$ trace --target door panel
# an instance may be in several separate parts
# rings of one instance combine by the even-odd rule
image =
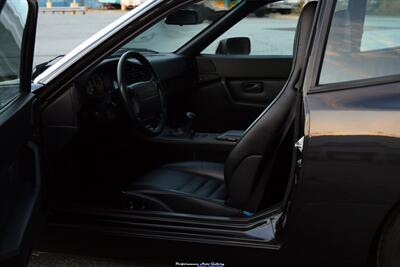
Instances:
[[[32,135],[31,119],[32,101],[33,95],[27,95],[21,97],[4,112],[0,116],[0,145],[2,152],[0,156],[0,262],[4,261],[18,263],[17,266],[26,260],[26,253],[29,253],[33,239],[29,237],[32,233],[28,229],[31,227],[30,222],[33,217],[36,204],[38,200],[40,184],[39,165],[39,160],[37,147],[33,144],[29,143]]]
[[[195,112],[198,116],[197,117],[195,126],[197,131],[218,132],[223,132],[229,130],[245,130],[274,99],[283,87],[286,82],[291,70],[292,61],[292,57],[288,56],[237,56],[215,55],[204,55],[197,58],[197,62],[199,74],[199,86],[195,96]]]
[[[376,8],[368,9],[365,5],[373,1],[350,0],[347,5],[342,6],[343,2],[332,2],[332,6],[327,5],[321,14],[330,14],[332,9],[341,10],[334,13],[332,18],[320,16],[321,35],[316,35],[313,50],[315,55],[310,60],[305,86],[307,93],[304,99],[306,120],[302,168],[293,203],[298,203],[291,209],[297,211],[291,215],[295,232],[304,234],[311,245],[305,249],[303,243],[297,249],[305,258],[314,256],[317,249],[322,259],[335,259],[328,264],[324,262],[315,262],[315,264],[326,266],[367,266],[372,246],[389,212],[399,203],[400,129],[399,125],[400,111],[400,69],[390,62],[400,59],[400,53],[392,54],[391,48],[396,49],[399,44],[395,32],[386,29],[391,27],[394,20],[400,19],[400,11],[397,15],[385,9]],[[334,237],[328,243],[320,237],[335,229]],[[315,225],[297,223],[307,217]],[[351,246],[342,246],[350,240]],[[378,46],[383,46],[384,50],[377,50]],[[394,72],[398,75],[390,77]],[[376,13],[381,17],[376,19]]]
[[[39,205],[40,187],[39,151],[37,145],[32,142],[33,131],[32,118],[33,105],[35,97],[31,92],[31,74],[37,15],[37,2],[33,0],[22,1],[0,0],[0,131],[0,261],[0,266],[26,266],[28,262],[33,243]]]

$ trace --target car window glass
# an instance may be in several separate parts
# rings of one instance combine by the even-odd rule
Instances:
[[[0,109],[9,102],[9,101],[19,94],[20,86],[20,77],[21,53],[24,29],[26,24],[28,9],[28,3],[25,1],[19,0],[21,1],[1,1],[0,4],[0,78]]]
[[[332,22],[319,81],[320,85],[340,82],[344,82],[396,75],[400,73],[400,1],[394,0],[371,0],[365,1],[354,0],[349,2],[347,9],[338,9],[334,14]]]
[[[348,8],[349,0],[338,0],[336,4],[335,9],[336,13],[338,11],[347,10]]]
[[[381,50],[383,49],[400,48],[400,2],[394,0],[390,1],[386,1],[386,8],[383,3],[379,6],[379,2],[377,0],[373,1],[368,1],[367,10],[367,14],[365,18],[365,22],[364,31],[361,42],[361,51]]]
[[[177,50],[205,29],[214,23],[230,10],[238,4],[240,0],[233,0],[228,1],[224,0],[204,0],[191,5],[163,19],[141,34],[121,48],[123,50],[130,49],[128,50],[148,51],[165,53],[169,52],[173,52]],[[184,22],[185,19],[188,20],[192,19],[193,20]],[[178,23],[180,19],[182,23]]]
[[[245,37],[250,40],[250,48],[249,55],[256,55],[281,56],[291,56],[293,53],[293,47],[296,29],[299,17],[301,1],[281,1],[266,5],[260,8],[243,19],[209,45],[202,53],[205,54],[216,54],[221,42],[230,38]]]

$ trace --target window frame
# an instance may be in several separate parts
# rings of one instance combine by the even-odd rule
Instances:
[[[0,114],[4,112],[16,101],[23,96],[27,94],[31,93],[31,79],[32,75],[33,55],[35,41],[37,21],[38,6],[35,0],[26,0],[28,7],[28,12],[23,32],[21,43],[20,59],[19,74],[19,84],[14,86],[19,87],[16,95],[7,100],[1,108],[0,106]]]
[[[324,40],[315,47],[316,51],[316,60],[314,60],[314,66],[310,89],[309,89],[307,93],[310,94],[330,91],[345,90],[374,86],[385,84],[396,83],[400,81],[400,74],[390,75],[379,77],[340,82],[325,84],[319,84],[320,77],[322,70],[323,63],[325,59],[326,48],[328,43],[336,5],[338,0],[333,1],[324,1],[325,6],[325,10],[322,17],[329,18],[323,20],[320,30],[317,32],[318,40]]]

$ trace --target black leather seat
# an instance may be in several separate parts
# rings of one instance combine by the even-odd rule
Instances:
[[[224,200],[227,196],[224,180],[223,168],[224,168],[223,164],[207,162],[185,162],[166,165],[143,176],[131,185],[131,189],[138,189],[151,191],[154,190],[160,190],[174,192],[178,192],[183,194],[194,195],[205,198],[219,200]]]
[[[241,215],[240,211],[226,206],[225,201],[227,197],[227,192],[224,179],[224,165],[219,163],[196,161],[191,161],[166,165],[147,174],[134,181],[123,193],[135,208],[144,208],[148,210],[159,210],[183,213],[196,213],[212,215]]]
[[[267,187],[269,177],[264,175],[266,169],[274,164],[276,152],[286,130],[289,126],[288,121],[295,110],[296,102],[300,95],[296,89],[296,84],[300,76],[305,58],[312,28],[317,2],[310,2],[304,8],[300,17],[296,33],[292,71],[287,83],[275,100],[246,131],[243,137],[233,149],[224,165],[210,162],[186,162],[167,165],[153,171],[134,181],[122,192],[134,208],[142,208],[148,210],[168,211],[173,212],[225,216],[242,216],[244,211],[256,212],[259,208],[261,199],[259,193],[261,187]]]

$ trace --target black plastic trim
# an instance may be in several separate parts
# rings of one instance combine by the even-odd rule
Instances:
[[[328,37],[329,35],[332,18],[334,11],[334,6],[336,3],[336,1],[319,1],[319,6],[317,26],[315,33],[312,52],[310,58],[308,66],[312,68],[308,68],[306,77],[307,83],[307,88],[315,88],[317,85],[322,65]],[[304,93],[308,93],[310,89],[307,91],[303,89]]]
[[[32,71],[33,65],[33,61],[35,44],[37,21],[38,9],[38,5],[37,1],[33,0],[28,0],[29,10],[26,26],[24,30],[22,41],[20,70],[21,74],[21,82],[20,87],[22,92],[30,92],[31,90]]]
[[[276,250],[280,249],[281,243],[276,237],[276,229],[282,229],[277,225],[282,223],[284,214],[277,209],[271,209],[261,214],[246,218],[237,218],[219,217],[185,214],[174,214],[163,212],[145,212],[124,210],[102,209],[91,208],[79,206],[73,207],[60,207],[59,204],[53,214],[54,217],[49,220],[51,226],[89,230],[100,231],[108,234],[172,240],[236,246],[262,248]]]

